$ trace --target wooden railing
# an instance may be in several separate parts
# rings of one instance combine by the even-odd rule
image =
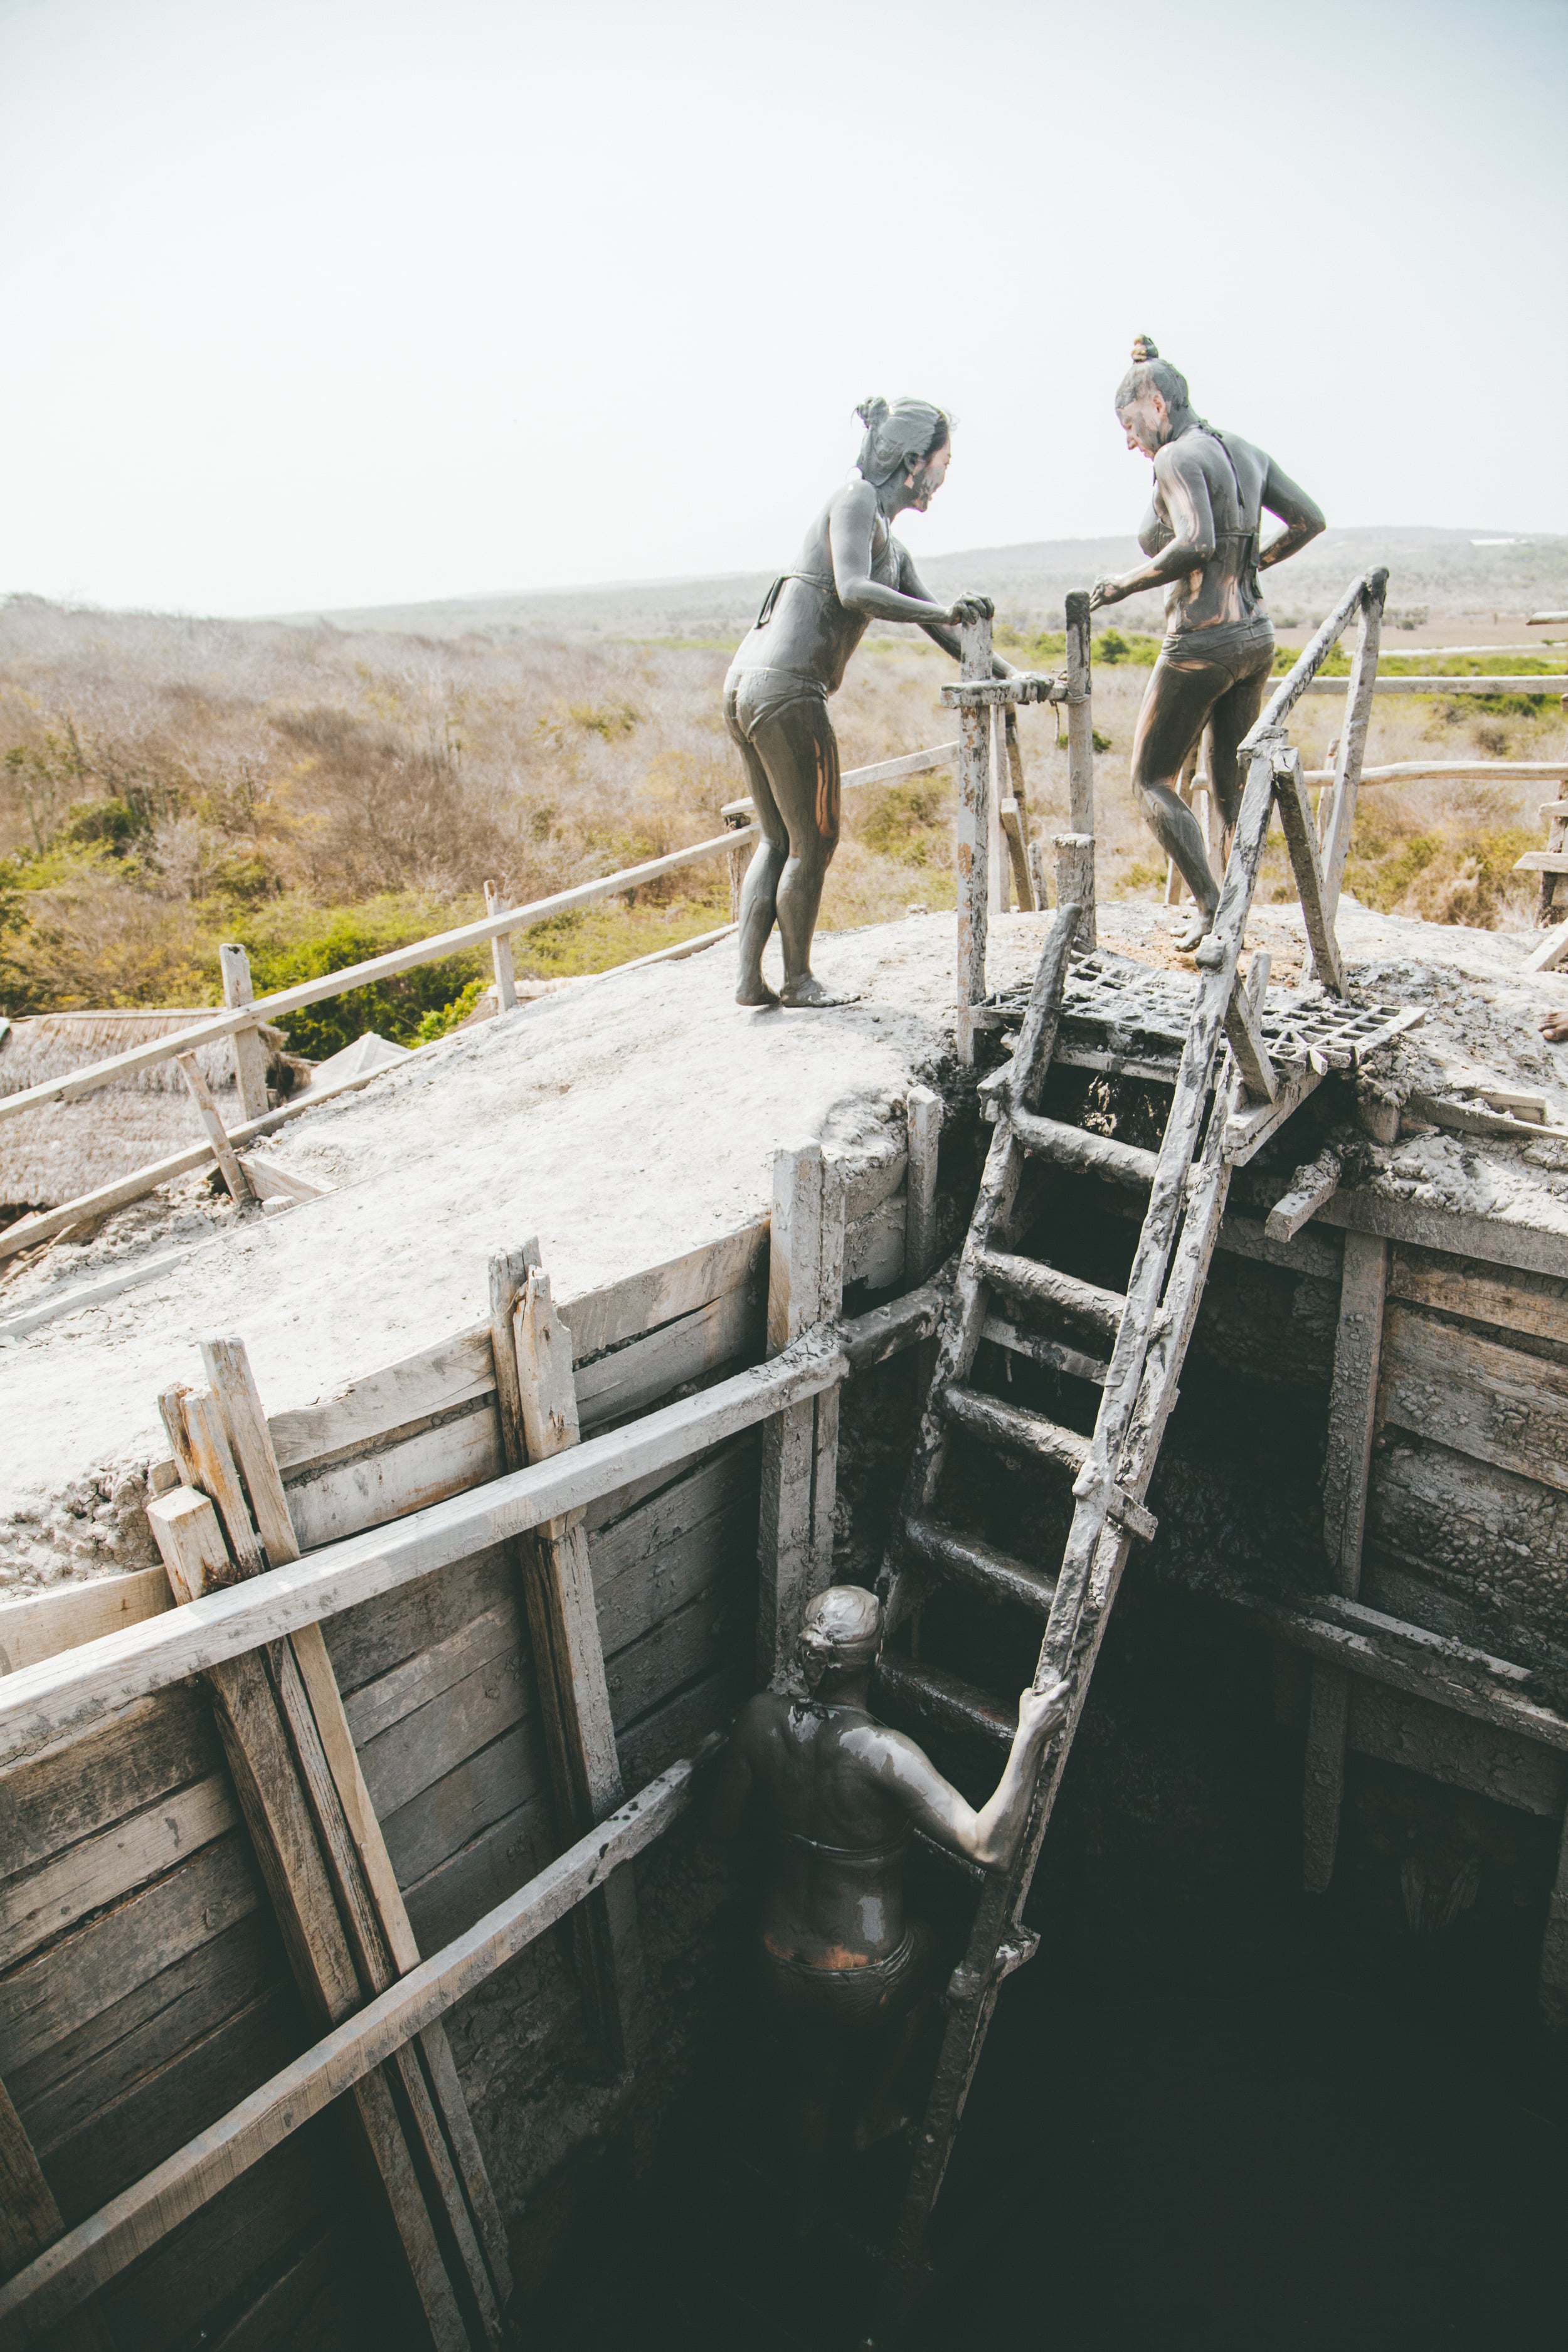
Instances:
[[[509,941],[512,934],[634,889],[689,866],[734,854],[761,835],[756,823],[745,821],[751,802],[739,800],[722,810],[730,826],[726,833],[521,907],[499,905],[480,919],[254,999],[241,952],[225,949],[225,995],[240,998],[175,1031],[0,1098],[0,1121],[51,1104],[76,1099],[118,1079],[226,1037],[234,1041],[242,1103],[250,1108],[257,1084],[244,1055],[260,1024],[488,943],[497,951],[498,994],[503,1003],[514,1000],[504,983],[510,971]],[[53,1237],[77,1222],[121,1206],[215,1158],[218,1147],[205,1139],[47,1212],[16,1221],[0,1232],[0,1260]],[[952,765],[960,748],[954,740],[845,772],[846,788],[888,783]],[[240,1146],[268,1135],[324,1098],[307,1095],[236,1125],[224,1140]],[[677,957],[702,943],[687,941],[634,964]]]

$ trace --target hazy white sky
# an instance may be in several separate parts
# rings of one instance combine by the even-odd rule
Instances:
[[[857,448],[856,398],[909,390],[953,407],[961,422],[948,488],[905,531],[916,552],[1131,529],[1149,478],[1118,436],[1109,400],[1139,330],[1188,372],[1199,410],[1265,443],[1339,521],[1568,530],[1563,426],[1568,0],[1330,0],[1288,9],[1247,0],[993,0],[980,6],[848,0],[0,0],[0,445],[5,463],[0,586],[106,603],[245,614],[782,564]]]

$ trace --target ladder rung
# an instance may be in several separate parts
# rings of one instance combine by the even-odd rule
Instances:
[[[1078,1432],[1063,1427],[1030,1409],[1005,1404],[988,1395],[955,1383],[942,1391],[942,1407],[950,1417],[997,1446],[1023,1452],[1063,1468],[1076,1476],[1088,1456],[1090,1440]]]
[[[1055,1591],[1055,1580],[1044,1571],[1032,1568],[974,1537],[933,1519],[916,1517],[907,1523],[904,1535],[912,1551],[929,1566],[974,1583],[995,1598],[1020,1601],[1041,1614],[1048,1614]]]
[[[922,1721],[941,1728],[965,1732],[1009,1747],[1016,1731],[1016,1707],[940,1668],[916,1664],[904,1657],[884,1653],[878,1663],[877,1678],[881,1696],[898,1704]]]
[[[986,1249],[977,1253],[978,1267],[986,1280],[1013,1300],[1072,1314],[1089,1322],[1114,1341],[1126,1302],[1123,1296],[1038,1262],[1009,1253]]]
[[[1157,1164],[1157,1153],[1041,1116],[1016,1111],[1008,1114],[1015,1133],[1026,1150],[1078,1172],[1128,1185],[1145,1187],[1152,1183]]]
[[[1101,1386],[1109,1377],[1110,1364],[1045,1336],[1019,1328],[1003,1317],[988,1316],[982,1329],[982,1338],[1015,1354],[1020,1355],[1048,1369]]]

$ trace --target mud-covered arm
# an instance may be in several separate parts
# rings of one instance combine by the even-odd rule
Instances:
[[[901,1801],[916,1824],[940,1842],[991,1869],[1004,1870],[1011,1862],[1026,1827],[1040,1750],[1067,1711],[1067,1685],[1058,1679],[1042,1693],[1027,1690],[1020,1697],[1018,1726],[1002,1777],[987,1803],[976,1810],[944,1778],[915,1742],[881,1726],[872,1726],[860,1737],[868,1743],[868,1759],[882,1786]]]
[[[1270,567],[1289,558],[1326,529],[1326,517],[1312,499],[1276,466],[1270,457],[1260,502],[1264,509],[1282,520],[1287,527],[1262,547],[1258,561],[1260,569]]]
[[[1125,574],[1104,577],[1095,583],[1089,600],[1094,607],[1114,603],[1146,589],[1160,586],[1195,570],[1212,560],[1217,546],[1216,531],[1209,493],[1197,447],[1181,439],[1167,443],[1154,454],[1154,474],[1173,535],[1141,566]]]
[[[907,594],[929,602],[934,602],[919,575],[908,550],[896,541],[900,557],[900,585]],[[962,656],[961,642],[955,631],[944,623],[923,623],[924,633],[956,661]],[[991,600],[978,595],[965,595],[952,610],[958,614],[963,607],[962,617],[990,617],[994,610]],[[992,674],[995,678],[1015,676],[1015,667],[998,655],[993,655]]]
[[[927,626],[950,623],[962,617],[959,605],[945,606],[926,596],[914,596],[872,578],[873,540],[878,510],[875,489],[863,480],[848,483],[833,501],[829,520],[829,543],[837,592],[845,607],[874,617]]]

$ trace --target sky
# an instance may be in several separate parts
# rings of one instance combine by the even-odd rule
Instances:
[[[1143,508],[1149,468],[1123,446],[1110,404],[1137,332],[1186,371],[1198,411],[1266,446],[1339,523],[1568,531],[1560,388],[1568,378],[1563,253],[1568,232],[1568,0],[1321,0],[1310,9],[1217,0],[969,1],[774,0],[0,0],[0,590],[112,605],[245,615],[783,566],[857,452],[856,401],[871,392],[933,398],[958,417],[952,472],[931,511],[900,527],[916,554],[1129,530]]]

